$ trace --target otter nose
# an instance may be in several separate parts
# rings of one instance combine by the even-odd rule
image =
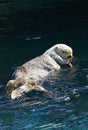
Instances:
[[[73,56],[72,55],[68,55],[67,58],[67,59],[71,59]]]

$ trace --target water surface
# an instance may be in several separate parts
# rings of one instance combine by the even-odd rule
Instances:
[[[63,10],[59,12],[57,7],[51,8],[39,9],[36,11],[30,10],[23,10],[9,14],[5,14],[1,16],[1,26],[2,24],[0,39],[0,129],[3,130],[33,130],[87,130],[88,128],[88,69],[88,15],[86,9],[86,5],[81,12],[81,6],[78,11],[77,8],[78,7],[70,9],[71,12],[61,9]],[[5,86],[8,81],[11,77],[12,72],[14,71],[16,67],[33,58],[42,54],[46,50],[53,45],[60,42],[67,44],[73,48],[75,57],[79,60],[78,65],[78,69],[75,71],[64,71],[60,73],[57,72],[54,76],[52,74],[49,78],[44,84],[44,86],[54,93],[52,97],[46,94],[37,92],[33,92],[19,100],[13,101],[11,100],[9,95],[5,91]]]

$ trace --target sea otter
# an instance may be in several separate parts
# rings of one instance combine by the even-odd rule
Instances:
[[[72,48],[64,44],[57,44],[55,45],[49,49],[43,54],[42,55],[35,58],[29,61],[21,66],[17,68],[13,74],[14,75],[14,79],[9,81],[6,86],[6,92],[11,93],[11,98],[14,99],[15,99],[21,96],[25,93],[27,93],[33,90],[43,91],[45,92],[49,92],[42,86],[41,86],[40,82],[47,76],[52,72],[57,71],[58,71],[63,68],[70,67],[72,67],[72,64],[71,64],[73,57],[73,52]]]

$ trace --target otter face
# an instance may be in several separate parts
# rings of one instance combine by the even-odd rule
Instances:
[[[72,61],[73,55],[71,50],[61,50],[61,57],[65,60],[67,60],[67,62],[71,63],[70,62]]]
[[[73,57],[73,53],[72,49],[68,46],[64,44],[59,44],[56,48],[56,53],[64,60],[62,61],[66,60],[67,63],[70,63],[72,61]]]

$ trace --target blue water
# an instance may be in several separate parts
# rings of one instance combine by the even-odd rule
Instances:
[[[52,9],[43,9],[35,11],[31,10],[23,11],[21,12],[19,11],[16,13],[4,16],[1,17],[2,28],[0,36],[0,129],[3,130],[88,130],[88,42],[88,15],[84,7],[84,12],[80,11],[76,12],[75,10],[70,13],[68,12],[58,12],[57,8]],[[46,50],[53,45],[60,42],[65,43],[72,47],[74,51],[74,55],[78,62],[74,63],[77,67],[77,69],[71,72],[66,70],[60,73],[57,72],[55,75],[51,75],[48,79],[44,84],[45,87],[50,90],[54,94],[51,96],[44,93],[36,92],[32,92],[21,99],[14,101],[10,99],[10,95],[6,94],[5,90],[5,86],[8,81],[11,77],[12,72],[14,71],[16,67],[33,58],[42,54]]]

